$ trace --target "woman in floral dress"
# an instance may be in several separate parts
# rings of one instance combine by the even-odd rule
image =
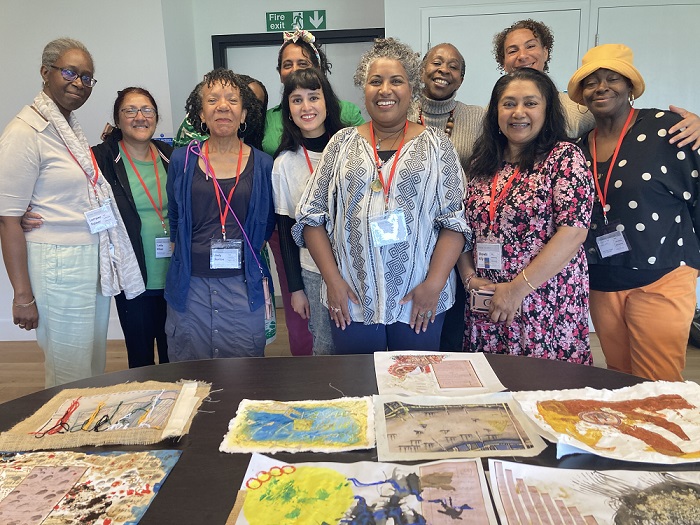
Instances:
[[[469,294],[477,290],[494,292],[487,302],[487,311],[481,312],[466,306],[465,350],[529,356],[592,364],[588,334],[588,278],[585,254],[581,245],[586,237],[593,201],[593,183],[582,152],[574,145],[565,141],[564,119],[555,84],[544,74],[533,69],[523,69],[504,76],[495,85],[487,112],[482,136],[478,139],[468,167],[470,181],[467,188],[466,209],[467,221],[474,233],[474,249],[461,255],[459,266],[463,284]]]

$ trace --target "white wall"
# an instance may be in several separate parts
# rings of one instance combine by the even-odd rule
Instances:
[[[30,103],[42,87],[39,72],[41,55],[44,45],[54,38],[69,36],[82,41],[93,55],[98,82],[89,101],[76,113],[91,144],[98,143],[101,131],[110,117],[117,90],[130,85],[137,85],[150,89],[159,104],[161,119],[157,132],[170,137],[183,118],[186,97],[202,76],[213,68],[211,34],[265,33],[265,12],[272,11],[326,9],[327,30],[384,27],[383,1],[361,0],[346,2],[316,0],[309,5],[294,5],[284,0],[267,0],[263,2],[250,2],[242,0],[121,0],[117,2],[86,0],[64,0],[57,2],[42,0],[0,0],[0,46],[3,50],[0,69],[5,72],[0,109],[0,130],[10,121],[23,105]],[[0,340],[34,340],[34,333],[20,330],[11,323],[12,289],[4,271],[0,271]],[[109,338],[122,337],[116,313],[113,307]],[[277,64],[265,64],[261,67],[274,69]]]

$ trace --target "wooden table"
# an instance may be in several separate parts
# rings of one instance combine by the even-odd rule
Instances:
[[[181,449],[183,454],[140,523],[144,525],[171,523],[202,524],[224,524],[232,507],[250,458],[250,454],[228,454],[219,452],[218,448],[241,399],[270,399],[288,401],[378,394],[372,355],[339,356],[218,359],[165,364],[111,373],[44,390],[0,405],[0,430],[6,430],[33,413],[63,388],[74,388],[106,386],[131,381],[176,381],[182,379],[206,381],[212,385],[211,398],[215,403],[205,402],[195,417],[189,434],[178,441],[171,440],[152,446],[116,446],[103,449],[126,451],[153,449]],[[487,358],[503,385],[511,391],[593,387],[614,389],[641,383],[642,379],[604,369],[551,360],[486,354]],[[535,458],[518,458],[533,464],[571,468],[587,468],[606,469],[616,468],[658,470],[658,466],[620,462],[585,454],[557,460],[554,445]],[[281,461],[292,462],[326,461],[345,462],[377,460],[376,449],[332,454],[301,453],[276,455]],[[664,470],[674,470],[673,466],[664,466]],[[679,466],[687,470],[689,465]]]

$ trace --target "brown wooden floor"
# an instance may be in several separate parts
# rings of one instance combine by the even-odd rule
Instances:
[[[43,354],[35,342],[0,342],[0,403],[43,389],[44,381],[43,360]],[[266,348],[266,356],[290,356],[288,336],[284,319],[284,313],[282,309],[277,309],[278,332],[276,340]],[[128,368],[125,346],[122,340],[108,341],[107,352],[107,365],[106,372],[120,371]],[[700,349],[688,345],[687,356],[687,365],[684,374],[685,379],[700,383]],[[605,366],[604,359],[597,337],[592,333],[591,342],[596,366]]]

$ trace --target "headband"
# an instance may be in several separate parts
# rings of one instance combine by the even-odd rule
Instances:
[[[298,28],[296,28],[294,32],[283,32],[283,41],[282,48],[290,41],[296,43],[300,39],[307,44],[312,48],[317,59],[319,69],[322,68],[322,65],[319,52],[314,44],[315,40],[315,36],[311,32]]]

